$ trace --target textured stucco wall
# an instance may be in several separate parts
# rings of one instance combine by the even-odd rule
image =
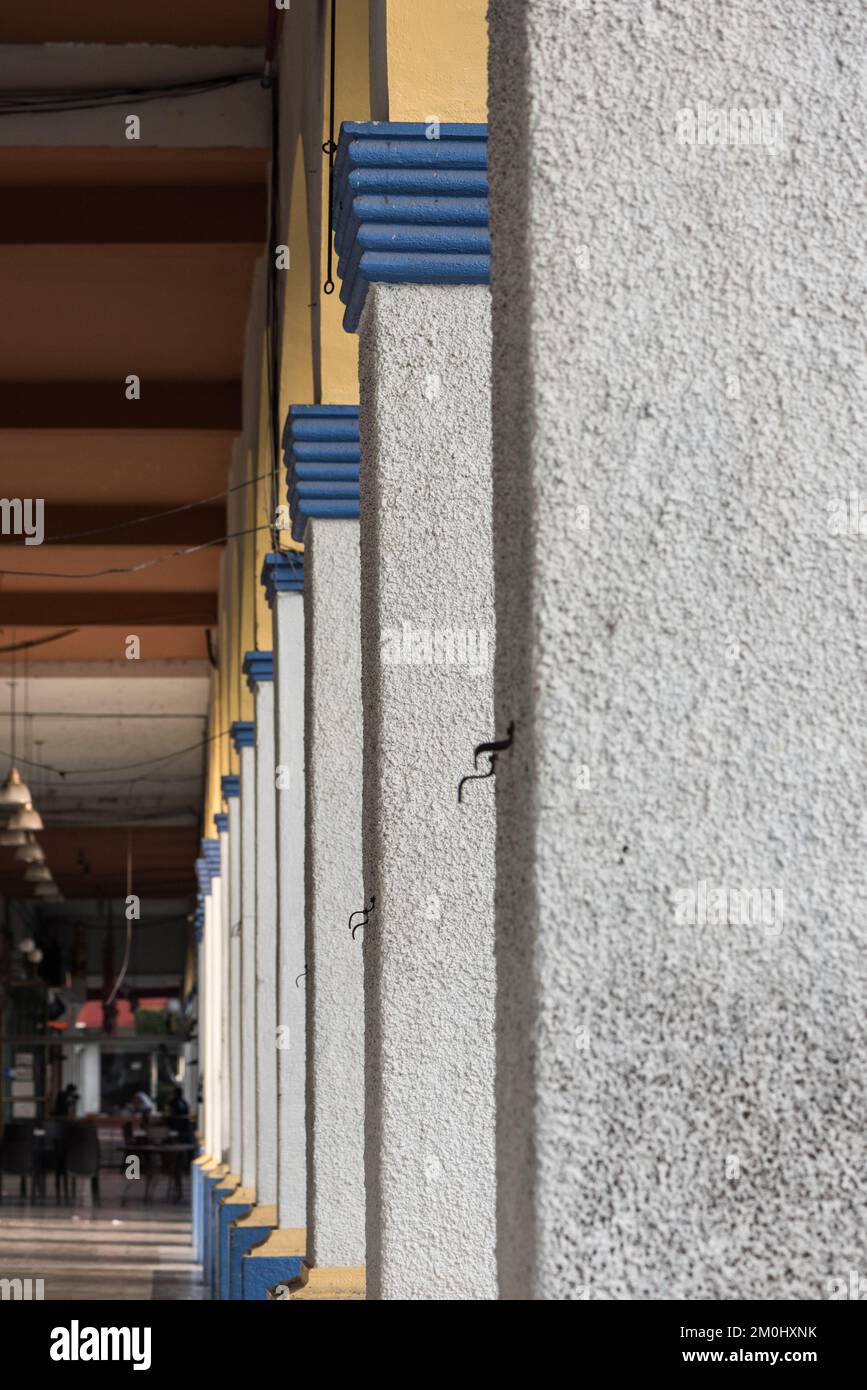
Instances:
[[[304,638],[303,595],[295,592],[277,593],[273,611],[275,689],[276,698],[275,721],[280,782],[277,790],[278,920],[277,965],[278,988],[278,1228],[297,1229],[306,1226],[305,1031],[304,822]]]
[[[646,5],[492,0],[490,167],[493,248],[494,440],[498,725],[517,720],[516,745],[497,775],[498,871],[500,1272],[504,1297],[619,1299],[818,1299],[864,1260],[863,1075],[865,820],[861,783],[867,745],[863,537],[830,536],[828,503],[858,486],[860,469],[856,286],[864,238],[852,215],[853,152],[860,142],[856,69],[867,13],[855,0]],[[780,891],[784,911],[772,926],[678,925],[673,904],[702,880],[713,886]],[[677,111],[708,106],[783,109],[781,145],[679,144]]]
[[[228,829],[219,832],[222,891],[220,895],[221,914],[220,919],[220,1056],[221,1112],[220,1156],[221,1162],[228,1163],[231,1149],[231,1086],[230,1053],[230,901],[231,894],[230,875],[230,853]]]
[[[241,933],[241,827],[240,800],[237,795],[228,798],[226,802],[229,825],[229,898],[230,920],[229,956],[230,1080],[230,1122],[231,1128],[229,1166],[233,1174],[241,1174],[243,1125],[242,1120],[242,1084]]]
[[[241,859],[241,1022],[242,1091],[241,1102],[242,1124],[242,1186],[255,1189],[257,1156],[256,1131],[257,1055],[255,946],[256,872],[256,763],[255,748],[243,746],[239,752],[240,780]]]
[[[396,1299],[494,1298],[494,964],[493,957],[494,797],[492,781],[470,784],[463,805],[457,805],[457,781],[472,768],[473,747],[493,735],[493,568],[491,534],[490,327],[488,287],[371,286],[361,326],[362,643],[363,647],[365,891],[377,901],[364,935],[367,1067],[368,1297]]]
[[[358,1267],[364,1264],[364,1180],[363,1149],[364,1023],[361,943],[352,939],[347,925],[351,911],[362,906],[361,831],[361,717],[359,602],[359,522],[315,520],[308,523],[305,538],[305,735],[306,781],[305,871],[307,1052],[308,1255],[317,1265]]]
[[[273,680],[258,681],[255,696],[256,840],[256,911],[255,934],[257,1069],[256,1092],[257,1164],[256,1197],[257,1205],[271,1205],[277,1202],[277,903],[274,696]]]

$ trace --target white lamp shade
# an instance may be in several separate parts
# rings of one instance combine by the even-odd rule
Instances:
[[[34,895],[38,897],[54,900],[58,890],[56,884],[52,881],[43,881],[37,882],[34,888]]]
[[[18,944],[19,951],[26,956],[36,948],[36,944],[34,939],[30,937],[24,937]]]
[[[8,828],[14,830],[36,831],[44,829],[42,819],[38,812],[33,808],[32,803],[28,802],[24,805],[19,807],[10,820]]]
[[[16,847],[26,845],[26,832],[19,830],[12,830],[6,829],[0,833],[0,846],[9,847]]]
[[[32,864],[44,863],[45,857],[44,852],[32,833],[26,833],[26,843],[17,849],[13,857],[17,861]]]
[[[50,869],[44,864],[32,864],[26,870],[23,876],[25,882],[32,883],[48,883],[53,881]]]
[[[27,785],[23,783],[20,773],[17,768],[12,767],[0,791],[0,806],[20,806],[31,802],[31,794]]]
[[[33,951],[29,953],[28,958],[32,964],[39,964],[43,959],[43,952],[37,946]]]

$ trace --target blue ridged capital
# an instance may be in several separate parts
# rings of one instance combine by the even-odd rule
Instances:
[[[228,814],[221,812],[217,812],[213,818],[214,824],[218,832],[221,833],[228,830]]]
[[[242,669],[247,678],[248,687],[254,694],[260,682],[273,681],[273,652],[255,650],[246,652],[243,663]]]
[[[273,608],[277,593],[283,592],[303,592],[304,576],[302,552],[271,552],[265,555],[261,575],[261,582],[264,588],[269,607]]]
[[[240,779],[238,775],[225,775],[221,777],[221,792],[223,800],[227,800],[240,795]]]
[[[284,430],[283,442],[293,539],[302,543],[308,518],[357,519],[359,515],[359,477],[360,457],[359,412],[357,405],[292,405]]]
[[[243,747],[255,747],[255,725],[253,721],[234,721],[230,727],[230,733],[237,753]]]
[[[356,332],[370,283],[488,284],[490,280],[490,240],[488,224],[487,126],[483,124],[444,123],[348,122],[342,124],[334,170],[334,238],[347,331]]]
[[[210,891],[210,880],[214,877],[218,877],[221,869],[221,855],[219,839],[203,838],[201,842],[201,849],[202,857],[209,875],[208,891]]]

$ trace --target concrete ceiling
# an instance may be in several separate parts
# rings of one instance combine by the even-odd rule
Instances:
[[[0,44],[25,44],[67,42],[113,44],[133,44],[138,43],[184,45],[259,46],[264,44],[267,22],[267,0],[160,0],[142,0],[138,3],[126,3],[122,0],[65,0],[61,3],[38,4],[33,0],[3,0],[0,16]]]
[[[0,295],[5,330],[0,337],[0,474],[3,496],[45,499],[46,543],[25,547],[22,537],[0,536],[0,573],[0,750],[10,750],[9,685],[14,678],[19,712],[17,751],[47,827],[40,838],[59,885],[69,900],[124,896],[128,836],[132,837],[136,892],[177,902],[195,890],[192,869],[199,839],[210,675],[207,632],[216,619],[225,500],[234,439],[240,430],[243,342],[255,264],[267,236],[268,96],[255,81],[204,96],[143,103],[142,141],[131,146],[123,137],[117,108],[27,117],[0,115]],[[0,8],[0,90],[169,82],[211,74],[260,71],[268,8],[264,0],[152,0],[136,6],[109,0],[69,0],[56,7],[6,0]],[[11,850],[0,848],[0,894],[29,897]],[[206,505],[138,525],[138,517],[203,499]],[[141,636],[141,660],[127,661],[124,642],[131,632]],[[141,377],[141,400],[125,398],[125,377]],[[170,552],[205,543],[198,553],[163,559]],[[160,562],[131,574],[130,566],[160,558]]]

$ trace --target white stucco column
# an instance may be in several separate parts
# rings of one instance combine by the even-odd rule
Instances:
[[[214,1139],[214,1119],[213,1080],[215,1073],[213,1053],[213,972],[214,956],[213,903],[209,880],[204,898],[204,923],[202,952],[203,962],[203,976],[202,1063],[204,1071],[203,1097],[204,1111],[204,1150],[206,1156],[216,1162]]]
[[[218,835],[220,850],[220,917],[219,928],[220,944],[220,1007],[219,1030],[220,1064],[220,1121],[219,1154],[222,1163],[232,1172],[230,1161],[231,1137],[231,1084],[230,1001],[231,997],[230,928],[230,852],[227,813],[215,814],[214,822]]]
[[[313,520],[307,526],[305,564],[307,824],[305,837],[308,866],[307,927],[307,1037],[308,1255],[313,1265],[357,1269],[364,1266],[363,1075],[364,1041],[361,943],[350,936],[349,915],[364,904],[361,864],[361,735],[358,522]]]
[[[271,652],[256,650],[245,654],[243,669],[255,702],[256,823],[255,832],[255,968],[256,990],[256,1199],[258,1207],[276,1207],[277,1195],[277,853],[275,791],[276,767],[274,721],[273,657]]]
[[[256,898],[256,763],[253,721],[235,721],[232,726],[232,735],[240,763],[240,785],[241,859],[240,870],[241,892],[241,1180],[244,1188],[255,1191],[257,1168],[256,1092],[257,1084],[257,1007],[255,962]]]
[[[304,540],[305,722],[305,868],[307,1071],[307,1236],[309,1279],[302,1296],[363,1297],[364,1266],[363,1063],[364,1051],[362,942],[349,934],[349,915],[364,906],[361,860],[361,725],[358,520],[357,473],[358,441],[357,408],[292,406],[287,434],[290,494],[294,536]],[[341,467],[345,444],[353,457],[354,483],[340,483],[336,491],[321,487],[321,471]],[[298,466],[305,468],[313,455],[313,487],[298,489]]]
[[[273,977],[276,1001],[275,1035],[276,1093],[274,1105],[276,1177],[276,1223],[265,1239],[250,1250],[244,1261],[244,1298],[264,1298],[279,1285],[283,1289],[298,1279],[307,1250],[305,1089],[306,1085],[304,890],[304,684],[303,555],[274,553],[266,555],[261,576],[273,617],[273,687],[275,820],[276,936]]]
[[[515,720],[515,745],[498,769],[498,1255],[504,1298],[619,1300],[815,1300],[830,1297],[835,1275],[863,1267],[863,1175],[851,1141],[865,1126],[864,1088],[851,1082],[865,992],[863,808],[843,769],[867,710],[856,592],[862,582],[865,540],[847,505],[856,480],[854,263],[864,255],[849,178],[860,105],[855,52],[867,36],[865,9],[793,0],[784,13],[768,0],[727,4],[722,35],[710,10],[677,0],[665,6],[568,6],[545,0],[491,0],[490,130],[498,725]]]
[[[349,328],[360,310],[361,450],[361,608],[364,721],[364,896],[376,904],[365,932],[367,1257],[369,1298],[487,1300],[495,1297],[494,1007],[494,787],[491,779],[472,782],[458,803],[458,781],[474,771],[474,747],[495,737],[493,702],[494,605],[491,519],[490,325],[487,268],[485,205],[476,185],[484,176],[484,137],[480,127],[443,127],[438,141],[425,138],[425,128],[355,126],[341,140],[340,253]],[[434,180],[430,199],[416,187],[413,228],[390,224],[388,203],[368,222],[348,178],[355,171]],[[437,181],[451,168],[451,226],[440,226],[443,208]]]
[[[305,1018],[304,859],[304,633],[303,558],[300,553],[280,554],[267,555],[263,577],[273,616],[277,785],[276,808],[278,896],[278,928],[277,949],[278,1103],[277,1184],[278,1228],[297,1232],[306,1228]]]
[[[240,782],[238,775],[226,775],[221,780],[222,795],[227,807],[229,860],[229,942],[229,991],[227,1008],[229,1031],[229,1065],[230,1081],[229,1096],[230,1126],[228,1163],[231,1173],[240,1174],[242,1169],[242,1022],[241,999],[242,988],[241,973],[241,843]]]

